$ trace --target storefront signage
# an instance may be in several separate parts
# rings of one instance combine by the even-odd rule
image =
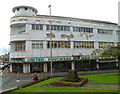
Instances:
[[[80,57],[80,59],[98,59],[102,57],[97,56],[83,56],[85,57]]]
[[[25,61],[25,59],[11,59],[8,61],[13,62],[17,62],[15,61],[20,62]]]
[[[51,61],[51,58],[31,58],[29,59],[23,59],[25,60],[21,59],[17,60],[18,59],[10,59],[11,62],[15,62],[18,61],[16,62],[25,61],[34,61],[32,62],[36,61],[34,62],[41,61]],[[71,57],[58,57],[56,58],[52,58],[52,61],[60,61],[73,60],[73,58]]]
[[[78,59],[99,59],[108,58],[110,57],[106,57],[96,56],[74,56],[73,58],[75,59],[73,60]]]
[[[60,57],[52,58],[52,61],[65,61],[70,60],[83,59],[98,59],[109,58],[107,57],[93,56],[74,56],[72,57]],[[34,62],[38,62],[47,61],[51,61],[51,58],[32,58],[28,59],[10,59],[10,62],[25,62],[23,61],[29,62],[27,61]]]
[[[51,61],[51,58],[33,58],[31,59],[25,59],[25,61]],[[65,60],[63,61],[68,60],[72,60],[72,57],[62,57],[60,58],[52,58],[52,61],[60,61]]]
[[[44,61],[44,58],[33,58],[31,59],[25,59],[25,61]]]
[[[53,62],[54,61],[58,61],[67,60],[72,60],[72,57],[64,57],[60,58],[52,58]],[[50,58],[48,58],[48,62],[49,61],[52,59]]]

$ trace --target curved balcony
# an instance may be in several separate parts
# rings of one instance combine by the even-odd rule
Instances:
[[[10,37],[10,41],[25,40],[26,40],[30,39],[30,35],[27,33],[19,33],[21,34],[18,33],[16,34],[11,34]]]
[[[20,16],[22,17],[15,17],[11,18],[10,23],[11,25],[15,24],[19,24],[24,23],[24,24],[29,23],[29,21],[28,17],[24,17]]]
[[[25,58],[27,54],[26,51],[22,51],[20,52],[11,52],[10,54],[10,58]]]

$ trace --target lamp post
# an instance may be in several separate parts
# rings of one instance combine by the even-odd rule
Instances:
[[[49,5],[48,8],[49,8],[50,20],[50,52],[51,64],[51,78],[53,75],[52,62],[52,37],[51,24],[52,24],[51,17],[51,5]]]

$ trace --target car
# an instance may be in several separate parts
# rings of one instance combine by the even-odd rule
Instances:
[[[0,63],[0,70],[4,70],[5,68],[9,67],[10,64],[8,63]]]

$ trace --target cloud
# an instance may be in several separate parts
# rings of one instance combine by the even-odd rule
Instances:
[[[0,48],[0,55],[2,55],[6,54],[11,50],[8,48],[2,47],[4,48]]]

